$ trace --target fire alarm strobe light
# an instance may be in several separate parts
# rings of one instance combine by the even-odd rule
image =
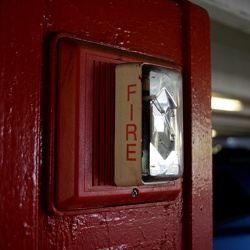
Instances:
[[[182,84],[182,78],[180,73],[176,70],[159,66],[143,63],[117,64],[116,71],[116,91],[115,136],[115,182],[117,186],[128,186],[148,184],[162,184],[177,179],[182,176],[183,170],[183,145]]]

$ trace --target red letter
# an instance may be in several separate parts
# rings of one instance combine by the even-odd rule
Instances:
[[[136,132],[137,128],[136,124],[126,124],[126,141],[128,141],[128,135],[130,134],[134,135],[134,141],[138,140],[137,139],[136,136]],[[129,127],[133,128],[132,129],[131,128],[129,132]]]
[[[136,84],[131,84],[129,85],[128,86],[128,92],[127,101],[130,101],[130,94],[135,93],[136,93],[135,89],[134,91],[130,91],[130,87],[136,87]]]
[[[130,121],[134,120],[133,119],[133,104],[131,104],[130,107]]]
[[[126,160],[129,161],[136,161],[136,158],[134,158],[130,155],[132,154],[134,154],[137,152],[135,150],[131,150],[130,147],[134,147],[137,145],[135,144],[127,144],[126,151]]]

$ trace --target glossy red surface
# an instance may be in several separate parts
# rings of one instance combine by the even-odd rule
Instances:
[[[1,200],[0,219],[0,249],[198,249],[212,249],[211,172],[211,147],[210,74],[209,17],[204,11],[185,1],[146,0],[124,1],[99,1],[95,0],[77,1],[56,0],[50,1],[16,1],[3,0],[1,4],[0,27],[0,77],[1,113],[0,126],[1,130],[0,185]],[[182,68],[184,80],[184,113],[185,159],[183,188],[176,200],[170,202],[154,203],[147,206],[134,205],[111,208],[105,211],[82,213],[72,216],[53,216],[47,211],[46,204],[48,193],[46,189],[48,178],[47,174],[49,154],[48,147],[49,97],[49,45],[53,34],[61,32],[71,33],[91,41],[108,44],[126,50],[149,55],[173,61]]]
[[[152,58],[143,56],[139,54],[126,52],[109,47],[86,42],[77,37],[70,34],[59,34],[53,40],[51,51],[51,106],[50,104],[52,125],[50,129],[51,146],[50,174],[49,172],[50,184],[49,206],[52,213],[60,214],[68,212],[72,214],[74,210],[79,214],[79,209],[91,209],[121,205],[148,203],[160,201],[173,200],[178,196],[181,188],[181,178],[167,184],[124,187],[117,187],[114,183],[114,125],[115,77],[115,65],[126,62],[139,62],[143,61],[165,65],[165,66],[177,68],[175,64],[167,61],[156,61]],[[133,198],[131,194],[133,189],[137,190],[138,195]]]

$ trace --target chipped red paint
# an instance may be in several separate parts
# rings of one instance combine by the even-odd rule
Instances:
[[[0,217],[0,249],[150,249],[212,249],[211,153],[210,68],[209,20],[205,11],[185,1],[147,0],[121,1],[91,0],[80,1],[74,0],[17,1],[2,0],[0,20],[0,83],[1,116],[0,125],[1,130],[0,185],[1,200]],[[183,70],[184,92],[184,120],[185,158],[183,190],[175,201],[153,203],[146,206],[132,206],[113,208],[100,212],[82,213],[72,216],[54,216],[49,214],[46,207],[46,173],[49,154],[47,144],[49,135],[47,130],[49,107],[48,101],[49,63],[49,45],[52,34],[61,32],[71,33],[90,41],[112,45],[118,48],[173,61]]]

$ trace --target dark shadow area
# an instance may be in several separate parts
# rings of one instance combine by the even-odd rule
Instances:
[[[213,156],[213,197],[214,235],[214,250],[219,249],[247,249],[246,246],[249,247],[250,239],[250,150],[243,148],[224,148]],[[249,144],[250,146],[250,139]]]
[[[249,180],[249,186],[250,184],[250,151],[245,149],[234,149],[226,148],[221,150],[218,154],[214,155],[213,160],[213,198],[214,224],[222,223],[233,219],[241,217],[245,215],[250,214],[250,187],[246,186]]]

